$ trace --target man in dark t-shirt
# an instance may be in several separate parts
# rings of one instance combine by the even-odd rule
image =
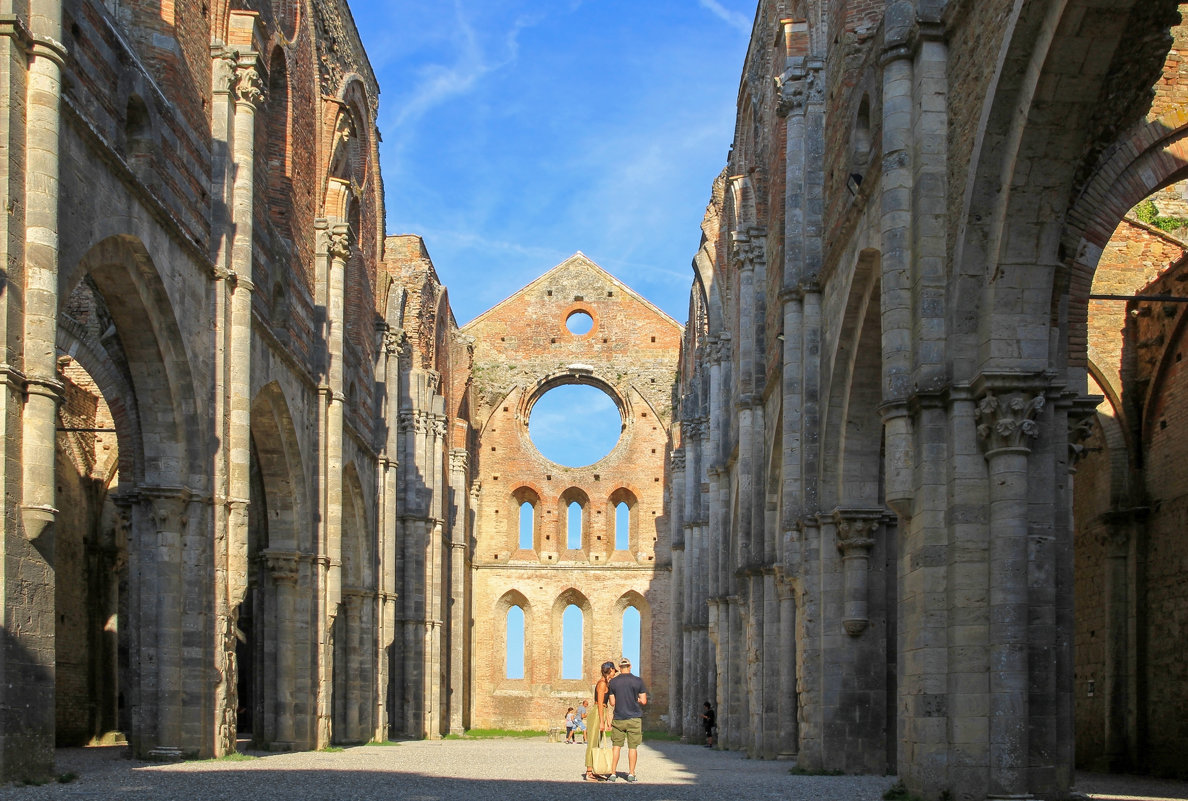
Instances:
[[[608,778],[612,782],[617,778],[617,765],[622,746],[626,743],[628,750],[629,772],[626,778],[628,782],[636,782],[637,749],[642,740],[642,707],[647,704],[647,690],[641,678],[632,674],[630,661],[625,656],[619,663],[619,675],[609,681],[609,694],[614,700],[614,711],[610,735],[612,742],[612,771]]]

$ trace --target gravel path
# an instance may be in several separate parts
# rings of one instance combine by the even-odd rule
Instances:
[[[152,801],[380,801],[557,801],[578,792],[582,798],[630,799],[634,801],[878,801],[895,777],[807,776],[789,775],[787,762],[748,760],[734,752],[722,752],[671,742],[645,743],[639,754],[639,782],[590,785],[581,782],[584,749],[540,740],[413,741],[385,747],[361,746],[342,751],[267,755],[247,761],[200,761],[163,765],[124,760],[122,748],[63,749],[58,752],[58,771],[78,774],[76,781],[34,787],[0,786],[1,799],[144,799]],[[1078,789],[1100,799],[1188,799],[1188,783],[1081,774]],[[619,768],[625,772],[625,754]]]

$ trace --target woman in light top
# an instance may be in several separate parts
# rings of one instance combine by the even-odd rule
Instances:
[[[618,672],[613,663],[608,661],[603,663],[601,667],[601,676],[594,688],[594,706],[593,723],[588,725],[586,757],[586,773],[584,777],[586,781],[600,781],[606,778],[593,773],[593,751],[598,744],[603,733],[611,729],[613,699],[608,697],[608,683]]]

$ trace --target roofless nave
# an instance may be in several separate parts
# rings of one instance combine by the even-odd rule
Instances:
[[[559,622],[570,605],[584,616],[584,676],[617,640],[625,609],[640,614],[646,679],[658,695],[650,725],[696,736],[701,701],[717,701],[722,748],[796,758],[805,769],[897,774],[925,799],[1070,798],[1074,765],[1182,775],[1188,682],[1179,642],[1188,618],[1184,453],[1184,227],[1185,35],[1180,5],[1170,0],[761,0],[741,82],[736,139],[723,175],[713,186],[693,269],[689,319],[684,329],[579,254],[460,331],[419,237],[385,237],[375,122],[377,85],[342,1],[162,4],[108,0],[23,0],[1,26],[5,152],[4,431],[0,776],[19,779],[49,772],[55,745],[126,736],[137,754],[219,756],[242,735],[281,750],[397,736],[432,737],[477,725],[536,726],[589,681],[561,678]],[[615,400],[625,433],[609,456],[588,469],[555,467],[531,446],[525,426],[535,400],[567,381],[596,386]],[[524,678],[508,678],[505,621],[514,606],[526,621]],[[577,549],[560,522],[574,503],[583,511]],[[575,335],[565,324],[575,311],[590,316],[591,330]]]

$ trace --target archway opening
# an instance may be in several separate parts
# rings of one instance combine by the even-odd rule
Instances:
[[[584,653],[583,642],[584,617],[581,608],[574,604],[570,604],[565,609],[562,616],[562,650],[561,679],[581,679]]]
[[[624,610],[621,621],[622,626],[621,641],[621,654],[631,662],[633,671],[638,675],[642,675],[643,669],[641,657],[642,620],[640,612],[635,606],[629,606]]]
[[[505,623],[506,638],[505,661],[505,679],[519,680],[525,678],[525,621],[523,609],[517,605],[512,605],[507,612]]]

